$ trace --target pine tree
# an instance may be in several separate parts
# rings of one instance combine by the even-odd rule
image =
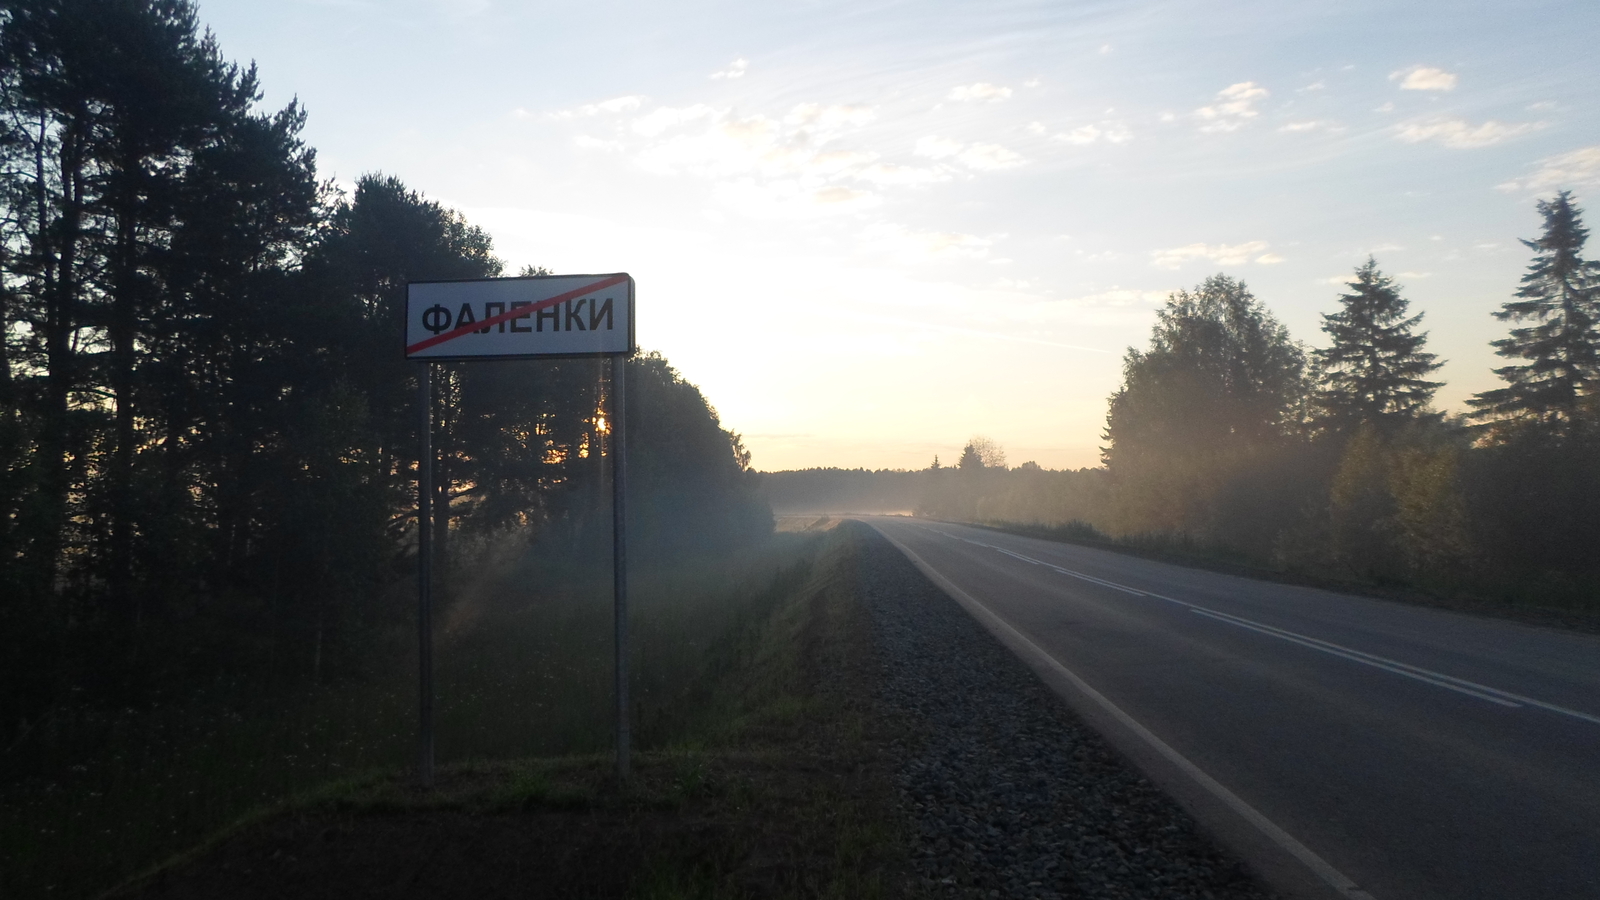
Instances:
[[[1342,310],[1324,315],[1323,329],[1332,339],[1332,346],[1313,352],[1323,371],[1317,401],[1325,425],[1342,431],[1367,423],[1379,426],[1414,420],[1424,411],[1441,383],[1426,378],[1442,366],[1434,354],[1422,350],[1428,334],[1413,332],[1423,315],[1407,317],[1408,301],[1401,297],[1395,282],[1378,270],[1375,260],[1370,258],[1356,270],[1356,278],[1348,284],[1352,291],[1341,296]]]
[[[1508,385],[1480,394],[1469,401],[1476,408],[1475,417],[1493,422],[1534,422],[1560,432],[1571,424],[1585,395],[1600,390],[1600,335],[1595,327],[1600,316],[1600,267],[1580,256],[1588,234],[1569,191],[1561,191],[1552,201],[1538,201],[1537,208],[1544,218],[1544,233],[1538,240],[1522,242],[1537,253],[1515,296],[1493,315],[1501,321],[1533,322],[1512,330],[1509,337],[1492,342],[1499,356],[1530,361],[1494,370]]]

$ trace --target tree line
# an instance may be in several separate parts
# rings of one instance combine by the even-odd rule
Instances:
[[[1511,327],[1491,345],[1508,362],[1494,370],[1501,385],[1472,397],[1465,415],[1447,415],[1434,408],[1439,362],[1399,286],[1371,257],[1355,270],[1335,310],[1322,316],[1327,347],[1307,350],[1240,281],[1220,274],[1171,295],[1157,317],[1148,347],[1126,352],[1122,386],[1109,398],[1101,469],[1067,473],[995,469],[982,465],[980,446],[969,445],[962,464],[923,503],[925,513],[961,518],[1060,524],[1076,520],[1111,536],[1159,535],[1209,545],[1274,565],[1370,580],[1593,602],[1600,574],[1600,400],[1600,264],[1583,256],[1588,232],[1570,191],[1537,202],[1542,233],[1524,243],[1534,256],[1517,290],[1494,315]]]
[[[403,287],[408,280],[493,277],[506,273],[487,233],[388,174],[365,174],[347,194],[319,176],[300,103],[265,110],[257,70],[227,60],[190,0],[32,0],[0,4],[0,620],[0,745],[63,706],[85,700],[121,704],[223,678],[294,686],[357,672],[369,636],[406,618],[392,588],[413,572],[418,429],[416,370],[402,358]],[[471,565],[475,547],[538,536],[574,551],[601,546],[606,384],[598,361],[439,363],[434,381],[436,527],[442,564]],[[749,486],[748,456],[702,395],[657,354],[629,359],[630,463],[641,536],[661,553],[736,541],[770,528],[770,515]]]

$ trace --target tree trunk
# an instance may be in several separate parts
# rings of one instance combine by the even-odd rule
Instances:
[[[110,565],[108,578],[114,614],[125,618],[127,623],[137,628],[141,616],[133,585],[133,482],[135,443],[135,346],[137,323],[137,200],[131,182],[138,161],[124,157],[122,164],[123,189],[119,198],[113,261],[113,292],[109,331],[111,345],[109,381],[115,401],[115,438],[111,469]]]

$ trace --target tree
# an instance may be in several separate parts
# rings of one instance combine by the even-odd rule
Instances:
[[[1588,233],[1569,191],[1560,191],[1552,201],[1539,201],[1536,208],[1544,218],[1544,232],[1537,240],[1521,242],[1537,253],[1517,292],[1494,316],[1501,321],[1533,323],[1513,329],[1508,337],[1491,342],[1501,357],[1529,360],[1528,364],[1504,366],[1493,370],[1508,384],[1470,399],[1475,418],[1494,424],[1534,424],[1556,434],[1568,429],[1578,415],[1580,404],[1600,387],[1600,336],[1596,329],[1600,314],[1600,266],[1581,257]]]
[[[1006,465],[1006,458],[1004,450],[998,443],[987,437],[975,434],[967,443],[958,462],[958,467],[963,469],[994,468],[1004,469]]]
[[[1150,348],[1143,352],[1130,348],[1124,360],[1124,384],[1109,400],[1104,458],[1113,473],[1131,457],[1150,452],[1189,453],[1229,445],[1272,441],[1294,431],[1305,390],[1306,357],[1303,350],[1242,283],[1220,274],[1207,279],[1192,292],[1183,289],[1170,296],[1153,329]]]
[[[1428,334],[1413,332],[1423,314],[1406,318],[1408,303],[1400,294],[1396,283],[1379,271],[1372,257],[1356,270],[1355,279],[1347,284],[1352,291],[1341,296],[1342,310],[1324,315],[1323,329],[1332,339],[1332,346],[1313,352],[1320,365],[1321,388],[1316,398],[1320,416],[1328,428],[1344,431],[1368,423],[1381,427],[1414,420],[1424,412],[1440,384],[1425,377],[1441,367],[1434,354],[1422,350]]]
[[[1305,352],[1242,283],[1219,273],[1191,291],[1176,291],[1158,314],[1148,351],[1129,349],[1124,361],[1124,384],[1110,397],[1103,458],[1117,492],[1115,530],[1127,532],[1174,531],[1239,541],[1269,542],[1290,510],[1302,502],[1288,484],[1282,450],[1301,429],[1308,390]]]

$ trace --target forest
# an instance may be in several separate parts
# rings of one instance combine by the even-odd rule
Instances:
[[[49,734],[89,731],[111,711],[179,701],[196,691],[261,698],[364,677],[381,636],[413,628],[418,457],[417,365],[402,359],[403,288],[407,281],[506,275],[488,234],[390,174],[365,174],[347,194],[319,175],[300,104],[265,110],[256,69],[228,61],[188,0],[53,0],[0,6],[0,598],[0,746],[16,763]],[[606,564],[610,535],[603,360],[437,363],[432,383],[437,593],[511,548],[540,544],[568,559]],[[748,456],[705,398],[656,353],[629,358],[630,491],[638,558],[715,550],[757,540],[773,523],[747,476]]]
[[[1221,273],[1168,297],[1146,347],[1126,352],[1122,386],[1109,398],[1101,468],[1051,472],[1029,463],[1010,469],[994,442],[974,437],[956,466],[893,475],[920,479],[917,513],[951,520],[1048,526],[1078,538],[1172,547],[1282,570],[1524,603],[1600,607],[1600,298],[1600,264],[1583,256],[1588,233],[1575,197],[1564,190],[1537,204],[1539,235],[1522,241],[1533,256],[1519,285],[1494,315],[1508,330],[1491,345],[1507,363],[1494,370],[1501,384],[1470,399],[1467,413],[1449,416],[1433,407],[1439,364],[1399,285],[1370,258],[1352,273],[1335,309],[1323,315],[1326,346],[1312,350],[1294,338],[1244,283]],[[784,482],[797,472],[762,477]]]

